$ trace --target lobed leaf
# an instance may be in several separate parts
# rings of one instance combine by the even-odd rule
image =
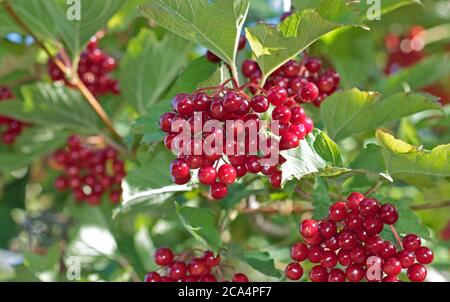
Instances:
[[[356,88],[336,93],[329,97],[320,107],[320,115],[327,131],[331,138],[339,140],[351,136],[375,129],[387,123],[415,113],[427,110],[442,110],[435,97],[426,94],[416,93],[398,93],[386,98],[382,98],[379,94],[371,92],[364,92]]]

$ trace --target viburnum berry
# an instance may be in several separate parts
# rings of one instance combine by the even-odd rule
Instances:
[[[300,226],[300,233],[301,233],[303,237],[310,238],[318,234],[319,230],[319,224],[315,221],[311,219],[307,219],[303,221]]]
[[[157,271],[149,272],[145,275],[145,282],[209,282],[226,281],[222,278],[226,268],[234,271],[233,267],[221,263],[221,258],[219,254],[215,256],[212,251],[205,251],[196,257],[198,250],[186,251],[180,254],[175,254],[170,248],[158,248],[154,255],[154,261],[160,267]],[[235,273],[232,277],[232,282],[249,282],[248,278],[245,274],[239,273]]]
[[[171,163],[170,170],[174,184],[182,185],[191,182],[191,175],[202,184],[210,186],[210,194],[213,199],[222,199],[228,194],[228,186],[233,184],[237,179],[249,173],[267,175],[274,188],[280,188],[282,184],[282,173],[280,167],[285,160],[279,155],[280,150],[286,150],[297,148],[305,137],[313,131],[313,122],[296,102],[293,96],[289,97],[285,87],[275,86],[268,91],[255,85],[251,87],[256,89],[261,93],[250,98],[244,91],[246,86],[229,88],[224,84],[206,90],[200,89],[192,94],[179,93],[172,100],[172,107],[173,111],[162,114],[160,118],[160,129],[165,132],[164,145],[178,157]],[[278,104],[272,112],[272,121],[278,121],[270,131],[277,131],[273,138],[260,131],[260,114],[266,113],[271,105]],[[203,129],[209,122],[213,122],[214,126],[202,134]],[[280,160],[269,161],[273,155],[278,156]],[[252,137],[252,129],[248,128],[255,128],[257,137]],[[216,89],[211,95],[203,92]],[[245,139],[239,140],[239,135]]]
[[[410,281],[415,282],[420,282],[424,281],[427,275],[427,270],[425,266],[421,264],[415,263],[417,264],[414,264],[407,269],[407,276]]]
[[[303,270],[302,266],[298,263],[296,262],[292,262],[294,263],[290,263],[286,268],[285,273],[287,278],[291,280],[299,280],[302,276],[303,274]]]
[[[80,60],[78,66],[77,73],[79,78],[94,95],[103,95],[109,93],[120,94],[120,90],[118,81],[111,78],[109,74],[117,68],[117,61],[98,47],[98,41],[96,37],[92,37],[86,48],[80,55]],[[52,81],[64,81],[69,87],[71,86],[70,81],[66,78],[64,73],[59,68],[53,59],[48,60],[48,72]],[[64,62],[62,59],[62,55],[58,54],[57,58]]]
[[[124,163],[119,157],[117,150],[112,147],[108,146],[101,148],[97,148],[83,143],[80,137],[76,136],[70,136],[67,141],[67,147],[54,152],[53,159],[59,169],[63,170],[63,174],[58,177],[54,182],[55,188],[60,191],[71,190],[75,200],[78,202],[84,201],[92,205],[98,205],[105,194],[112,203],[119,203],[121,194],[121,183],[126,174]]]
[[[233,276],[232,282],[242,283],[249,282],[249,281],[248,277],[244,274],[240,273],[238,273]]]
[[[270,102],[275,106],[279,106],[283,103],[282,99],[285,99],[284,95],[287,93],[287,97],[293,97],[299,103],[312,103],[318,107],[324,100],[338,89],[340,82],[340,77],[338,73],[332,69],[322,70],[322,63],[319,59],[305,56],[304,61],[291,60],[287,62],[268,77],[264,87],[269,93],[273,98],[269,97]],[[244,75],[250,83],[256,84],[262,79],[262,74],[257,62],[250,60],[245,60],[242,65],[242,71]],[[273,87],[279,87],[275,91],[282,91],[281,95],[272,90]],[[251,87],[250,91],[254,94],[259,91]]]
[[[346,276],[344,272],[340,269],[335,268],[331,270],[330,271],[328,275],[328,282],[345,282],[346,278]]]
[[[295,261],[286,267],[285,274],[289,279],[297,280],[297,269],[300,262],[307,261],[317,265],[313,267],[309,273],[309,279],[314,282],[359,282],[364,279],[368,281],[399,282],[398,275],[406,268],[408,278],[412,281],[423,281],[426,277],[427,272],[423,264],[430,264],[433,260],[433,252],[427,247],[422,247],[420,237],[414,234],[408,234],[403,238],[402,243],[403,250],[397,251],[398,242],[392,242],[381,237],[381,232],[385,225],[390,225],[392,229],[399,216],[397,209],[393,204],[382,204],[374,198],[367,198],[362,194],[354,192],[347,197],[346,202],[336,202],[329,207],[329,216],[321,220],[305,219],[300,224],[299,231],[305,242],[297,242],[291,248],[290,253],[291,259]],[[374,270],[382,273],[380,275],[373,275]],[[338,264],[344,269],[335,268]],[[394,237],[399,238],[396,233]]]
[[[420,247],[414,251],[415,255],[417,261],[422,264],[429,264],[433,261],[434,257],[433,252],[427,247]]]
[[[4,145],[13,145],[17,138],[23,131],[23,130],[28,124],[19,121],[5,116],[0,116],[0,129],[5,128],[4,131],[0,131],[1,139]],[[15,97],[12,92],[8,87],[4,86],[0,86],[0,102],[5,101],[11,100]]]
[[[168,248],[158,248],[160,249],[156,250],[154,257],[155,261],[156,264],[160,266],[167,266],[171,264],[172,264],[174,257],[173,252]]]
[[[414,251],[418,249],[421,245],[421,240],[417,235],[413,234],[407,234],[402,240],[402,244],[404,249],[410,251]]]

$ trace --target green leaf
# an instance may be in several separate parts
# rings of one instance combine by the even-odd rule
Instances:
[[[83,133],[99,133],[99,120],[96,114],[77,91],[65,87],[58,84],[53,84],[37,83],[35,84],[26,86],[22,88],[22,93],[24,97],[24,101],[13,100],[0,103],[0,113],[29,123],[46,126],[54,126],[79,131]]]
[[[375,89],[380,91],[384,94],[391,94],[403,91],[406,84],[411,90],[418,90],[438,81],[446,76],[450,74],[450,54],[436,54],[423,59],[418,63],[408,68],[404,68],[389,77],[385,78],[375,85]]]
[[[338,140],[351,136],[375,129],[387,123],[415,113],[427,110],[442,110],[435,97],[426,94],[412,93],[398,93],[386,98],[382,98],[378,93],[363,92],[356,88],[336,93],[329,97],[320,107],[320,115],[327,131],[331,138]]]
[[[281,278],[282,274],[279,270],[275,269],[274,260],[271,255],[267,252],[248,251],[250,252],[244,252],[242,260],[248,264],[253,268],[259,272],[265,275],[271,276],[277,278]]]
[[[308,135],[298,148],[285,151],[282,151],[281,154],[287,161],[281,165],[281,169],[284,183],[295,178],[299,180],[303,177],[308,176],[335,176],[344,173],[349,172],[350,170],[342,167],[342,162],[339,148],[325,133],[315,128],[312,133]]]
[[[256,59],[262,71],[265,79],[274,71],[286,62],[300,53],[317,40],[324,35],[338,28],[344,26],[344,23],[338,23],[325,19],[316,11],[308,10],[300,14],[296,13],[286,19],[277,27],[261,23],[251,28],[246,28],[246,35]]]
[[[215,71],[209,78],[202,82],[198,84],[198,87],[213,87],[217,86],[221,84],[228,79],[232,78],[231,77],[228,67],[224,64],[223,63],[220,67],[215,70]]]
[[[159,120],[161,115],[166,112],[171,111],[171,103],[168,101],[161,101],[155,105],[144,115],[140,117],[133,123],[132,128],[133,133],[139,134],[144,136],[140,143],[149,144],[161,141],[164,138],[165,134],[159,127]]]
[[[375,144],[368,144],[359,154],[355,159],[349,166],[354,170],[366,171],[370,173],[377,174],[383,177],[392,182],[392,178],[387,171],[387,169],[382,153],[381,147]]]
[[[213,248],[215,252],[218,252],[222,245],[220,234],[217,228],[214,217],[213,213],[209,209],[205,208],[196,208],[180,206],[176,203],[177,212],[183,225],[195,239],[202,243],[205,246]]]
[[[91,0],[79,1],[74,1],[70,4],[64,0],[47,1],[45,0],[35,0],[31,1],[25,0],[13,0],[11,3],[16,13],[38,36],[55,40],[62,40],[67,48],[74,56],[79,54],[91,37],[98,31],[105,26],[107,22],[123,4],[123,2],[112,0],[95,1]],[[79,15],[76,14],[78,9]],[[79,16],[79,20],[75,19]],[[78,8],[77,3],[80,4]]]
[[[235,66],[236,55],[239,39],[242,29],[249,7],[249,0],[217,0],[213,2],[206,0],[151,0],[149,4],[140,7],[143,14],[148,18],[157,21],[160,25],[184,38],[196,43],[200,44],[214,53],[231,66]]]
[[[144,113],[158,101],[176,78],[181,69],[187,61],[187,56],[192,48],[192,44],[170,33],[165,34],[160,41],[154,32],[144,28],[139,34],[128,43],[127,51],[122,61],[120,78],[122,91],[127,99],[135,108],[140,113]]]
[[[167,150],[163,144],[159,144],[148,157],[145,158],[145,162],[139,167],[130,171],[122,183],[123,194],[122,195],[123,200],[121,204],[114,212],[114,216],[128,212],[133,209],[134,210],[151,206],[164,202],[171,197],[177,192],[188,191],[192,189],[186,185],[181,186],[173,184],[169,169],[170,163],[175,157],[171,152]]]
[[[401,174],[424,175],[442,177],[446,177],[450,176],[450,144],[444,145],[440,145],[430,150],[423,149],[422,147],[417,147],[406,143],[385,132],[378,130],[376,134],[377,139],[382,148],[383,156],[388,170],[390,174]]]
[[[232,242],[225,245],[222,249],[222,255],[226,259],[231,259],[229,260],[237,259],[246,263],[259,272],[265,275],[271,276],[277,278],[281,278],[282,275],[280,271],[276,269],[274,264],[274,260],[271,255],[267,252],[245,251],[240,244],[235,242]]]
[[[365,87],[371,71],[377,68],[376,63],[373,59],[376,52],[376,42],[370,34],[365,30],[360,28],[347,27],[332,32],[321,39],[320,48],[320,53],[324,55],[333,64],[331,64],[339,74],[341,79],[340,84],[341,88],[346,89],[357,87]]]
[[[380,16],[390,12],[406,5],[415,4],[419,4],[422,2],[419,0],[383,0],[377,3],[380,3]],[[359,12],[362,19],[367,19],[367,14],[370,13],[372,8],[376,8],[376,1],[353,1],[352,3]]]
[[[314,209],[313,214],[313,219],[320,220],[326,218],[328,215],[328,209],[332,203],[332,201],[329,196],[328,191],[328,186],[325,180],[321,177],[316,177],[314,186],[313,188],[312,197]]]
[[[348,5],[345,0],[313,0],[315,1],[307,0],[306,1],[300,0],[294,0],[293,4],[297,12],[298,11],[302,11],[307,9],[311,9],[315,10],[325,19],[332,21],[338,22],[344,24],[358,24],[360,20],[353,10],[351,5]]]
[[[176,81],[169,91],[165,97],[169,99],[179,93],[191,93],[195,91],[200,85],[198,84],[208,80],[211,76],[215,75],[218,69],[217,67],[218,65],[210,62],[203,56],[191,62],[182,72],[178,77]]]
[[[222,208],[227,209],[231,209],[236,205],[242,201],[242,199],[254,194],[261,192],[261,190],[251,188],[249,184],[242,183],[238,183],[229,187],[229,190],[227,196],[219,202]]]
[[[56,132],[49,129],[33,126],[35,127],[26,128],[22,134],[21,134],[10,152],[0,152],[0,171],[5,172],[12,171],[26,166],[40,158],[49,154],[65,144],[68,135],[65,133],[60,131]]]
[[[39,279],[46,282],[53,281],[57,281],[58,272],[59,264],[59,244],[53,244],[47,251],[46,255],[40,255],[30,252],[24,252],[24,264],[30,272]]]

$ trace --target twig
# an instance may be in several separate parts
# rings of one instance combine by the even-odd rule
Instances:
[[[442,202],[429,204],[417,205],[411,206],[411,209],[416,211],[419,210],[423,210],[434,209],[439,208],[446,207],[450,206],[450,200]]]
[[[75,74],[73,81],[73,83],[75,86],[81,93],[108,129],[113,135],[115,139],[123,145],[122,137],[118,134],[114,127],[112,122],[107,114],[101,106],[99,102],[91,92],[87,88],[81,80]],[[15,20],[17,24],[21,27],[31,36],[32,36],[36,43],[48,56],[64,74],[68,74],[70,70],[60,59],[53,56],[49,50],[41,40],[35,35],[31,29],[16,13],[10,3],[7,1],[3,3],[5,8],[9,15]]]
[[[398,234],[394,226],[392,225],[390,225],[390,228],[400,248],[402,247],[402,242],[399,235]]]
[[[378,180],[368,191],[364,193],[365,196],[369,196],[370,195],[374,192],[381,186],[383,182],[380,180]]]

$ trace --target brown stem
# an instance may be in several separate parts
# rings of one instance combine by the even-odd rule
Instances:
[[[287,212],[296,214],[300,214],[306,212],[311,211],[314,209],[312,207],[308,207],[294,206],[287,210],[280,207],[276,205],[272,205],[272,206],[263,207],[252,209],[253,208],[248,208],[240,209],[240,212],[244,214],[254,214],[258,213],[265,214],[279,214],[283,212]]]
[[[428,204],[418,205],[411,206],[411,209],[414,210],[421,210],[434,209],[439,208],[446,207],[450,206],[450,200],[446,201],[437,203]]]
[[[112,122],[107,114],[101,106],[99,102],[91,92],[87,88],[82,81],[75,77],[74,82],[75,87],[78,89],[108,129],[113,135],[115,139],[123,145],[122,139],[115,129]],[[5,8],[9,15],[15,20],[17,24],[21,27],[31,36],[32,36],[36,43],[48,56],[65,75],[70,71],[68,67],[58,58],[54,57],[49,50],[41,40],[35,35],[31,29],[16,13],[10,3],[7,1],[3,3]]]
[[[392,225],[390,225],[390,228],[400,248],[402,247],[402,243],[401,239],[396,230],[394,226]]]
[[[365,196],[369,196],[370,195],[374,192],[381,186],[383,182],[380,180],[378,180],[368,191],[364,193]]]

